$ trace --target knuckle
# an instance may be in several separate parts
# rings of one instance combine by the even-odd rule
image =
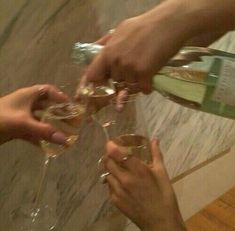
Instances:
[[[45,123],[42,125],[42,129],[39,130],[38,128],[38,133],[39,133],[38,135],[42,137],[40,138],[49,139],[50,139],[52,135],[55,131],[50,124]]]
[[[150,175],[150,172],[148,168],[146,167],[141,167],[143,168],[138,168],[137,171],[138,176],[141,177],[145,177]]]
[[[111,202],[116,205],[120,203],[120,199],[116,194],[112,194],[110,200],[111,198]]]
[[[100,53],[102,59],[112,61],[110,60],[115,60],[116,54],[115,56],[116,52],[113,52],[113,47],[110,45],[106,45],[102,52],[101,51],[101,55]]]
[[[157,174],[157,175],[161,175],[165,174],[165,170],[166,171],[164,166],[161,164],[159,164],[155,166],[155,170]]]
[[[123,56],[120,60],[120,65],[125,69],[132,70],[136,70],[136,65],[137,65],[135,61],[131,59],[128,59],[124,57]]]
[[[141,75],[146,75],[148,71],[148,65],[146,61],[142,60],[136,60],[135,68],[136,72],[140,74]]]
[[[124,197],[124,192],[122,190],[118,190],[116,193],[116,196],[119,201],[123,199]]]
[[[128,177],[124,177],[121,181],[121,183],[124,189],[128,190],[133,188],[134,187],[134,183],[133,180]]]

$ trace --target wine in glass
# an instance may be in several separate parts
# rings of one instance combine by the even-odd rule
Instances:
[[[110,100],[110,103],[99,112],[102,115],[98,116],[103,119],[100,122],[106,131],[109,140],[111,140],[118,145],[121,152],[127,155],[133,155],[138,158],[146,162],[150,162],[151,160],[150,148],[149,141],[147,125],[143,113],[143,96],[141,93],[133,94],[129,94],[127,90],[124,90]]]
[[[39,186],[34,201],[30,204],[24,205],[17,209],[13,213],[13,224],[11,230],[24,231],[40,231],[55,230],[57,221],[56,213],[47,203],[46,206],[43,202],[43,196],[46,188],[49,169],[52,161],[58,156],[66,152],[79,138],[81,131],[85,125],[85,119],[86,107],[83,105],[70,102],[71,103],[66,103],[53,105],[47,108],[44,112],[42,116],[41,121],[48,123],[65,134],[67,138],[66,145],[62,145],[56,144],[43,140],[41,142],[41,146],[45,155],[45,159],[44,164],[42,169],[41,178],[39,182]]]

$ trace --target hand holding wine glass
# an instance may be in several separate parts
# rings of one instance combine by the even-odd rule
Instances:
[[[133,155],[130,158],[126,159],[126,154],[120,151],[119,146],[113,142],[108,142],[106,147],[107,151],[104,161],[105,169],[110,173],[106,178],[110,191],[110,197],[112,202],[142,230],[146,231],[165,230],[185,231],[186,229],[179,210],[176,198],[167,173],[159,147],[159,144],[157,140],[152,140],[151,145],[152,163],[148,165]]]
[[[63,134],[63,142],[58,142],[56,143],[51,140],[42,139],[40,143],[45,156],[44,162],[37,192],[33,201],[27,204],[25,204],[13,211],[13,215],[12,230],[34,230],[34,231],[38,230],[43,231],[52,230],[56,227],[57,221],[57,217],[55,209],[51,207],[43,201],[43,196],[46,191],[48,175],[50,168],[52,160],[58,156],[64,153],[76,142],[79,137],[85,121],[86,106],[82,104],[75,103],[67,100],[68,101],[57,104],[53,104],[48,107],[44,110],[42,114],[40,123],[44,123]]]
[[[13,139],[23,139],[35,143],[39,142],[39,140],[44,139],[53,142],[63,144],[65,140],[64,134],[49,124],[38,120],[35,118],[34,111],[38,110],[42,110],[52,103],[61,103],[69,101],[69,97],[63,93],[57,88],[51,85],[34,85],[34,86],[22,88],[15,91],[14,92],[0,98],[0,131],[1,135],[0,144]]]

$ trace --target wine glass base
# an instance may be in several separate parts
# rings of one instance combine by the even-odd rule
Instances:
[[[40,208],[34,209],[36,208],[32,205],[26,205],[20,207],[11,212],[12,222],[10,231],[54,231],[56,226],[57,220],[56,216],[55,211],[48,206],[47,205]]]

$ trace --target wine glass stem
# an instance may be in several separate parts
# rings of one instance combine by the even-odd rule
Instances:
[[[44,191],[45,191],[46,186],[47,182],[47,178],[49,177],[47,177],[49,170],[50,165],[52,158],[50,156],[46,155],[44,163],[42,170],[40,181],[36,196],[35,201],[35,212],[39,209],[40,209],[42,201]]]

